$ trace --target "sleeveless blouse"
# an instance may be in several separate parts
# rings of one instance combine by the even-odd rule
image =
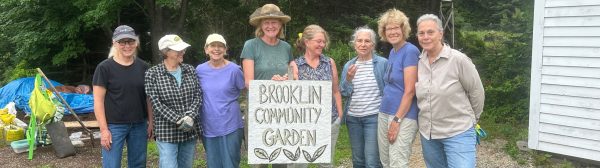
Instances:
[[[332,81],[333,77],[332,68],[330,58],[320,54],[319,61],[319,65],[315,68],[311,67],[306,61],[303,55],[294,60],[298,67],[298,76],[299,80],[315,80],[328,81]],[[338,117],[337,108],[336,106],[335,99],[332,92],[332,124]]]

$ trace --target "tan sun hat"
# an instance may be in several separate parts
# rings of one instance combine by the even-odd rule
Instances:
[[[255,26],[259,25],[261,20],[264,19],[277,19],[281,20],[283,24],[285,24],[291,20],[291,16],[285,15],[282,11],[281,12],[279,7],[273,4],[265,4],[265,5],[261,7],[256,9],[250,16],[249,19],[250,17],[249,23],[254,26]]]

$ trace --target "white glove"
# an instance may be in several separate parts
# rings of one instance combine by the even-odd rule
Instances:
[[[188,131],[192,130],[194,123],[193,119],[191,117],[187,116],[184,117],[177,121],[178,129],[184,131],[184,132],[188,132]]]

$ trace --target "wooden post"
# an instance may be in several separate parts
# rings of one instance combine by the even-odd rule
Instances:
[[[80,124],[83,127],[84,131],[88,133],[90,137],[92,144],[93,147],[94,145],[94,139],[93,132],[87,128],[74,111],[66,101],[59,93],[55,88],[51,82],[43,72],[40,68],[35,68],[49,85],[51,87],[48,87],[60,100],[66,107],[70,112],[76,119]]]

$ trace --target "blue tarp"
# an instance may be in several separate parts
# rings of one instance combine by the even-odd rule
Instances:
[[[22,110],[28,114],[30,114],[30,109],[28,104],[31,93],[33,91],[35,78],[33,77],[28,77],[15,80],[0,88],[0,109],[10,102],[15,102],[17,108]],[[61,96],[66,100],[74,111],[78,114],[83,114],[93,112],[93,96],[90,94],[63,93],[61,91]],[[54,86],[63,86],[63,85],[55,81],[50,80]],[[70,114],[67,110],[66,114]],[[46,86],[49,85],[45,82]]]

